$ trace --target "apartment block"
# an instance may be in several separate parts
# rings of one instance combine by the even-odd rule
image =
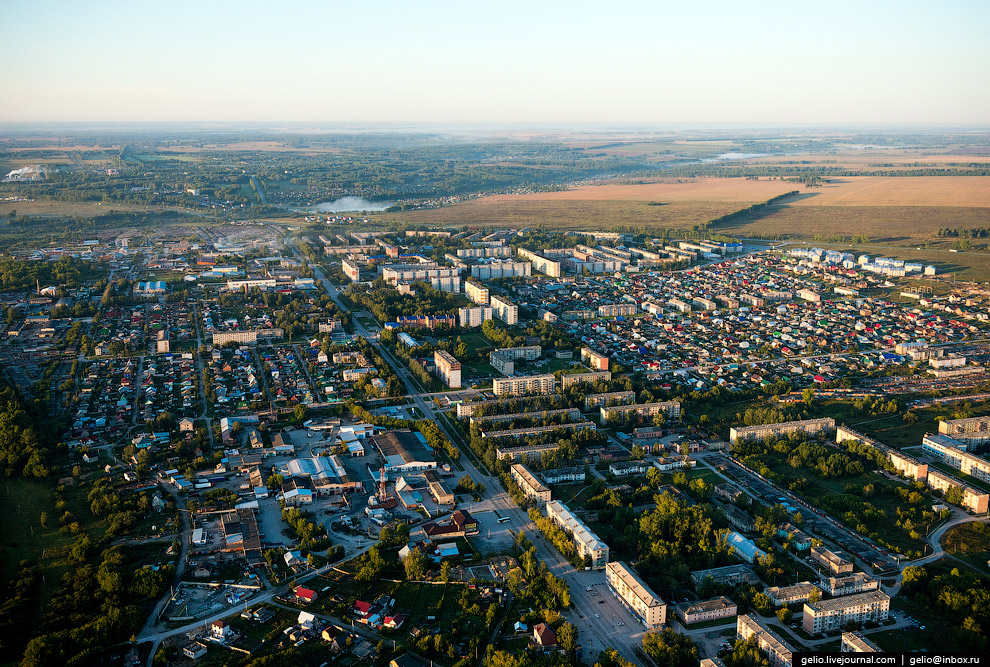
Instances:
[[[762,622],[754,615],[738,615],[736,636],[738,640],[747,640],[751,637],[756,637],[757,648],[767,656],[770,667],[791,667],[794,648]]]
[[[457,388],[461,387],[461,364],[457,359],[447,352],[442,350],[437,350],[434,354],[434,362],[436,366],[439,377],[451,388]]]
[[[483,322],[493,318],[493,312],[491,308],[486,306],[478,306],[469,308],[460,308],[458,312],[460,328],[469,328],[482,326]]]
[[[632,391],[620,391],[606,393],[585,395],[584,406],[586,411],[605,406],[618,405],[628,405],[636,402],[636,394]]]
[[[923,482],[927,479],[928,465],[912,456],[901,452],[850,428],[843,426],[836,429],[836,443],[840,444],[846,441],[852,441],[869,446],[885,454],[889,462],[899,474]]]
[[[572,467],[560,468],[545,470],[541,473],[542,480],[547,484],[556,484],[565,483],[584,482],[586,478],[586,474],[584,468]]]
[[[609,357],[606,356],[594,351],[587,347],[583,347],[581,350],[581,360],[594,370],[599,371],[609,371]]]
[[[484,306],[488,306],[490,298],[489,289],[478,283],[470,280],[464,283],[464,291],[467,298],[477,305]]]
[[[889,614],[890,596],[880,591],[870,592],[811,603],[805,603],[803,610],[803,629],[810,634],[817,634],[839,629],[851,622],[863,623],[870,621],[879,623],[886,620]]]
[[[837,597],[856,594],[875,590],[879,590],[879,580],[864,573],[860,572],[841,577],[833,577],[823,578],[817,585],[826,593],[833,597]]]
[[[967,450],[970,444],[976,444],[972,441],[962,441],[942,435],[926,435],[923,439],[923,451],[928,454],[940,459],[946,464],[962,473],[990,483],[990,462],[983,458],[969,453]]]
[[[846,558],[843,554],[835,552],[825,547],[818,546],[811,548],[810,555],[814,560],[824,567],[831,573],[836,575],[852,573],[854,565],[851,559]]]
[[[879,647],[864,636],[859,633],[853,632],[845,632],[841,634],[840,653],[869,653],[882,652]]]
[[[990,494],[970,486],[955,476],[930,468],[928,473],[927,484],[930,488],[938,490],[944,494],[953,489],[960,489],[962,496],[959,505],[971,512],[979,514],[987,512],[990,504]]]
[[[592,568],[599,569],[604,568],[609,559],[609,549],[607,545],[563,504],[554,500],[546,504],[547,516],[564,530],[568,531],[574,540],[579,556],[590,558]]]
[[[346,257],[342,259],[342,270],[349,280],[356,282],[360,280],[360,269],[356,261],[350,259]]]
[[[820,594],[820,589],[814,584],[807,581],[792,585],[781,587],[773,587],[766,589],[765,593],[777,607],[788,606],[807,602],[813,594]]]
[[[471,276],[481,279],[489,279],[511,277],[528,277],[532,275],[532,264],[527,261],[496,260],[473,265],[469,268]]]
[[[551,499],[551,490],[532,474],[532,472],[522,464],[513,464],[510,468],[510,473],[511,477],[519,486],[525,495],[541,507],[545,506]]]
[[[536,253],[520,247],[517,251],[518,256],[532,263],[532,267],[537,271],[545,274],[551,277],[560,277],[562,274],[562,262],[553,260]]]
[[[546,394],[553,393],[556,383],[555,377],[551,374],[538,375],[493,379],[493,393],[497,396],[519,396],[532,393]]]
[[[689,625],[694,623],[710,621],[735,616],[737,612],[737,604],[723,595],[710,600],[694,602],[686,602],[675,606],[675,614],[684,623]]]
[[[571,386],[587,382],[592,383],[600,379],[608,381],[612,380],[612,375],[610,371],[596,371],[587,373],[565,374],[561,376],[562,390]]]
[[[560,446],[558,442],[535,445],[513,446],[509,445],[496,447],[496,454],[497,458],[513,461],[525,461],[531,459],[539,459],[543,453],[557,451]]]
[[[542,410],[535,410],[523,413],[495,414],[476,417],[471,416],[471,423],[488,424],[499,423],[521,419],[536,419],[545,421],[549,418],[565,415],[569,421],[577,421],[581,419],[581,411],[577,408],[560,408],[562,409]]]
[[[596,427],[594,422],[583,421],[561,424],[529,427],[525,428],[491,431],[481,431],[481,438],[501,439],[508,438],[520,438],[558,431],[573,431],[594,430]]]
[[[490,301],[494,317],[504,322],[508,325],[515,325],[518,321],[518,306],[507,299],[503,297],[493,296]]]
[[[947,420],[939,422],[939,434],[975,444],[980,443],[990,442],[990,415],[964,419]]]
[[[660,629],[666,624],[667,604],[645,584],[632,569],[622,562],[612,561],[605,564],[606,582],[611,591],[643,626],[649,631]]]
[[[612,420],[620,416],[632,413],[645,417],[652,417],[663,413],[669,421],[678,421],[680,417],[680,404],[677,400],[651,403],[614,406],[605,406],[601,407],[601,415],[604,422]]]
[[[742,427],[737,427],[730,428],[730,442],[734,443],[743,440],[765,440],[771,437],[779,437],[793,433],[799,432],[812,436],[825,435],[835,432],[835,419],[825,418]]]

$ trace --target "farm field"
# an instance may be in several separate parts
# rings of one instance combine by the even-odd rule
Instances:
[[[909,177],[845,177],[808,191],[809,196],[793,203],[795,207],[847,206],[896,207],[990,207],[990,177],[980,176],[915,176]]]

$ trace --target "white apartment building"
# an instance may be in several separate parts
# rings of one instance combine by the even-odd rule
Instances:
[[[889,614],[890,596],[880,591],[870,592],[811,603],[805,603],[803,610],[803,629],[810,634],[822,633],[841,628],[851,621],[861,623],[872,621],[879,623],[886,620]]]
[[[483,322],[492,319],[493,315],[492,307],[484,306],[478,306],[469,308],[460,308],[458,312],[459,318],[459,325],[463,328],[468,328],[482,326]]]
[[[503,297],[494,296],[490,298],[490,303],[494,316],[508,325],[515,325],[518,321],[518,306],[507,299]]]
[[[465,281],[464,286],[465,295],[472,302],[481,306],[488,306],[490,297],[489,289],[474,281]]]
[[[607,585],[612,592],[643,626],[649,631],[661,629],[665,624],[667,605],[638,576],[633,570],[624,563],[613,560],[605,565]]]
[[[447,352],[442,350],[437,350],[434,354],[434,360],[439,377],[451,388],[457,388],[461,387],[461,364],[457,359]]]
[[[533,500],[541,507],[545,506],[551,499],[551,490],[532,474],[532,472],[522,464],[513,464],[510,468],[510,475],[527,497]]]
[[[737,640],[747,640],[751,637],[755,636],[757,640],[757,649],[766,654],[770,667],[791,667],[794,648],[782,639],[766,625],[761,622],[755,615],[744,614],[737,617],[737,629],[736,634]]]
[[[592,568],[599,569],[603,568],[609,560],[609,547],[563,504],[553,499],[546,506],[547,516],[564,530],[570,533],[573,539],[579,556],[590,558]]]
[[[546,394],[553,393],[556,385],[555,377],[551,374],[541,374],[543,375],[523,376],[493,379],[493,393],[497,396],[519,396],[532,393]]]

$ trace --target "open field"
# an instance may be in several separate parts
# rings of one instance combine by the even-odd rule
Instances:
[[[0,202],[0,216],[7,216],[13,210],[20,216],[26,215],[44,217],[62,217],[66,216],[87,217],[110,214],[116,211],[125,212],[139,212],[171,210],[173,208],[165,209],[159,206],[134,205],[122,203],[116,203],[104,205],[98,202],[29,201],[28,201]],[[191,214],[193,211],[184,211]]]
[[[619,228],[686,229],[748,206],[753,202],[708,201],[675,202],[662,206],[650,206],[648,201],[598,200],[514,200],[496,203],[484,198],[460,204],[435,209],[383,215],[381,219],[396,220],[418,224],[490,226],[507,227],[528,227],[548,229],[579,229],[594,230]]]
[[[792,191],[799,186],[776,180],[749,180],[741,178],[699,178],[695,179],[666,179],[655,182],[641,183],[610,183],[577,187],[564,191],[527,194],[523,195],[497,195],[486,199],[491,202],[576,200],[585,201],[615,200],[657,202],[697,202],[718,201],[755,203]]]
[[[849,177],[838,179],[808,192],[812,195],[793,203],[795,207],[809,206],[814,207],[827,206],[860,207],[990,207],[990,177],[979,176],[913,177]]]
[[[940,228],[956,228],[963,229],[987,226],[990,221],[990,208],[981,207],[935,206],[814,206],[812,198],[776,207],[772,213],[756,220],[748,219],[734,220],[718,227],[719,233],[745,235],[777,235],[795,238],[812,238],[818,234],[828,235],[837,234],[848,236],[865,234],[873,241],[893,242],[934,237]]]

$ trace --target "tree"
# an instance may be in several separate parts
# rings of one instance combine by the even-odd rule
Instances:
[[[786,624],[790,623],[793,616],[793,612],[786,604],[775,613],[777,617],[782,623]]]
[[[654,662],[659,667],[693,667],[699,663],[698,648],[690,637],[674,632],[670,627],[658,632],[650,632],[643,636],[643,650]]]
[[[429,562],[422,550],[417,547],[413,547],[405,557],[403,562],[405,567],[406,576],[408,580],[415,581],[422,580],[425,576],[429,568]]]
[[[556,633],[559,644],[563,649],[569,653],[576,649],[577,641],[577,633],[575,627],[569,623],[565,622],[558,628]]]
[[[281,488],[281,487],[284,482],[284,478],[281,474],[275,473],[269,476],[266,482],[268,488],[273,490]]]
[[[295,406],[294,411],[294,416],[296,420],[301,422],[306,418],[307,410],[306,405],[300,403]]]
[[[444,560],[441,564],[440,572],[439,577],[442,582],[446,583],[450,581],[451,565],[450,561]]]
[[[813,402],[815,394],[815,390],[812,388],[805,388],[802,393],[802,399],[805,405],[811,406]]]

